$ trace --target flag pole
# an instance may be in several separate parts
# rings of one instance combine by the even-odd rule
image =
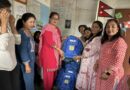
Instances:
[[[98,0],[97,4],[97,8],[96,13],[95,20],[98,20],[98,13],[100,0]]]

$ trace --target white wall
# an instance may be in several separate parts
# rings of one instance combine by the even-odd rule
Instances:
[[[50,0],[28,0],[27,8],[27,12],[31,12],[32,13],[36,16],[37,21],[36,25],[37,23],[37,26],[41,25],[40,26],[39,28],[38,26],[39,30],[41,30],[41,26],[46,25],[44,24],[48,23],[48,18],[50,11]]]
[[[113,16],[114,16],[114,10],[117,9],[130,8],[130,0],[102,0],[102,1],[112,7],[114,9],[109,10],[108,13],[109,13]],[[106,22],[109,18],[98,17],[98,20],[102,21],[105,25]],[[110,13],[110,12],[111,12],[112,13]]]
[[[40,3],[36,0],[28,0],[27,7],[27,12],[30,12],[33,13],[36,17],[38,21],[40,18]]]
[[[13,12],[16,19],[17,21],[20,17],[21,19],[21,17],[25,12],[26,14],[26,5],[15,1],[13,3],[13,11],[15,12]]]
[[[77,29],[80,24],[85,24],[89,26],[91,26],[91,23],[95,20],[97,9],[97,2],[100,0],[51,0],[51,9],[52,11],[56,11],[60,13],[61,17],[60,23],[59,25],[61,28],[64,35],[69,35],[71,34],[79,36],[80,35]],[[114,9],[116,8],[130,8],[130,0],[101,0],[105,3],[109,5],[113,8],[115,8],[112,10],[110,10],[107,12],[113,15],[114,14]],[[68,19],[72,20],[72,25],[71,29],[66,29],[64,28],[65,24],[65,20]],[[104,24],[108,18],[102,18],[98,17],[98,20],[101,20]]]
[[[90,26],[91,22],[94,21],[96,12],[97,0],[90,0],[92,1],[88,0],[51,0],[51,10],[54,11],[58,11],[56,12],[60,13],[60,18],[61,16],[60,23],[59,25],[62,30],[63,35],[72,35],[70,34],[78,36],[80,35],[78,31],[78,26],[81,24],[85,24]],[[67,20],[67,19],[72,21],[71,25],[71,29],[66,29],[65,26],[65,20]]]

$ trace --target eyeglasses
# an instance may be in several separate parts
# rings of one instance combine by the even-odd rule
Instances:
[[[53,20],[57,20],[58,22],[59,18],[50,18]]]

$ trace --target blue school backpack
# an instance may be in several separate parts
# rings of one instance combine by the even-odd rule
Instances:
[[[78,72],[79,71],[80,63],[75,61],[73,59],[71,60],[73,61],[69,60],[71,62],[64,62],[67,60],[64,60],[62,64],[62,68],[60,69],[58,73],[56,82],[57,90],[74,90],[75,88],[76,81]],[[65,59],[67,59],[66,57]]]
[[[56,81],[56,85],[58,90],[73,90],[75,89],[75,85],[77,76],[79,70],[80,64],[81,63],[74,60],[73,59],[74,56],[81,55],[83,50],[83,46],[82,43],[77,37],[73,36],[69,36],[64,42],[63,45],[62,49],[63,49],[65,56],[65,58],[62,62],[62,66],[60,70],[59,69]]]
[[[71,35],[72,36],[70,36],[65,40],[63,44],[62,49],[64,52],[66,58],[73,58],[75,56],[81,55],[82,52],[84,47],[83,46],[82,42],[81,41],[81,40],[76,37]]]

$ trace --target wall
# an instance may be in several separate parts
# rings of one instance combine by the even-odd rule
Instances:
[[[14,17],[16,18],[16,22],[20,17],[21,19],[21,17],[25,12],[26,14],[26,5],[16,1],[14,1],[13,4],[13,11]]]
[[[85,24],[90,26],[92,21],[94,21],[96,12],[97,1],[93,0],[89,1],[91,0],[67,0],[69,1],[65,0],[52,0],[51,3],[51,11],[58,11],[56,12],[60,13],[60,24],[59,26],[62,30],[63,35],[72,35],[70,34],[78,36],[80,35],[78,31],[78,26],[81,24]],[[66,29],[65,26],[65,20],[71,20],[72,24],[71,22],[71,27],[70,29]]]
[[[40,3],[45,5],[46,6],[50,7],[50,4],[51,0],[35,0],[38,1]]]
[[[40,19],[41,20],[43,25],[46,25],[44,24],[48,23],[48,22],[49,18],[48,20],[50,12],[50,8],[49,8],[46,6],[42,4],[41,3],[40,10],[41,14]]]
[[[52,0],[37,0],[40,4],[40,11],[39,9],[40,13],[40,20],[42,23],[42,25],[44,25],[48,23],[48,19],[50,12],[50,1]]]
[[[37,25],[43,26],[44,25],[47,23],[48,23],[48,18],[50,11],[50,0],[34,0],[36,1],[32,0],[28,0],[27,8],[27,12],[31,12],[31,13],[35,14],[35,15],[37,19]],[[41,28],[40,29],[41,31]]]
[[[44,24],[48,23],[48,17],[50,13],[50,0],[27,0],[27,4],[25,4],[18,2],[14,0],[8,0],[10,1],[12,5],[11,10],[12,10],[12,14],[15,16],[16,20],[17,21],[20,17],[21,19],[21,17],[24,13],[29,12],[33,13],[36,17],[37,18],[36,25],[39,26],[37,27],[39,31],[40,30],[41,30],[41,26],[46,25]],[[37,30],[37,29],[32,30],[34,31]],[[40,26],[40,28],[39,27]]]
[[[95,19],[98,5],[98,1],[100,0],[51,0],[51,11],[55,11],[59,12],[61,17],[60,24],[61,25],[59,25],[62,30],[62,31],[64,35],[68,35],[72,34],[78,36],[80,35],[77,29],[80,24],[85,24],[89,26],[91,26],[92,23]],[[130,0],[101,0],[105,3],[111,6],[112,8],[130,8]],[[66,29],[65,26],[65,20],[67,19],[72,20],[72,25],[71,29]],[[105,22],[110,18],[103,18],[98,17],[98,20],[101,20],[105,25]],[[112,10],[108,10],[108,14],[109,13],[113,15],[114,13],[114,9]]]
[[[130,0],[100,0],[102,1],[113,8],[113,9],[106,11],[113,16],[114,16],[114,9],[125,8],[130,8]],[[98,17],[98,21],[99,20],[101,21],[105,24],[107,20],[108,19],[110,18]]]
[[[27,9],[28,12],[31,12],[35,14],[37,18],[37,20],[41,22],[44,26],[47,22],[48,24],[48,18],[51,8],[51,11],[56,11],[60,13],[60,17],[61,17],[59,25],[62,30],[62,31],[64,35],[68,35],[72,34],[78,36],[80,35],[77,29],[80,24],[85,24],[89,26],[91,26],[91,24],[95,19],[96,15],[97,5],[98,0],[28,0]],[[125,8],[130,8],[130,0],[101,0],[105,3],[109,5],[114,8]],[[65,26],[65,20],[71,20],[71,27],[70,29],[66,29]],[[101,20],[104,24],[108,18],[104,18],[98,17],[98,20]],[[14,13],[16,12],[15,9],[16,9],[14,3],[13,4],[14,9]],[[114,9],[113,9],[112,14],[114,11]],[[11,2],[13,1],[11,0],[10,0]]]

